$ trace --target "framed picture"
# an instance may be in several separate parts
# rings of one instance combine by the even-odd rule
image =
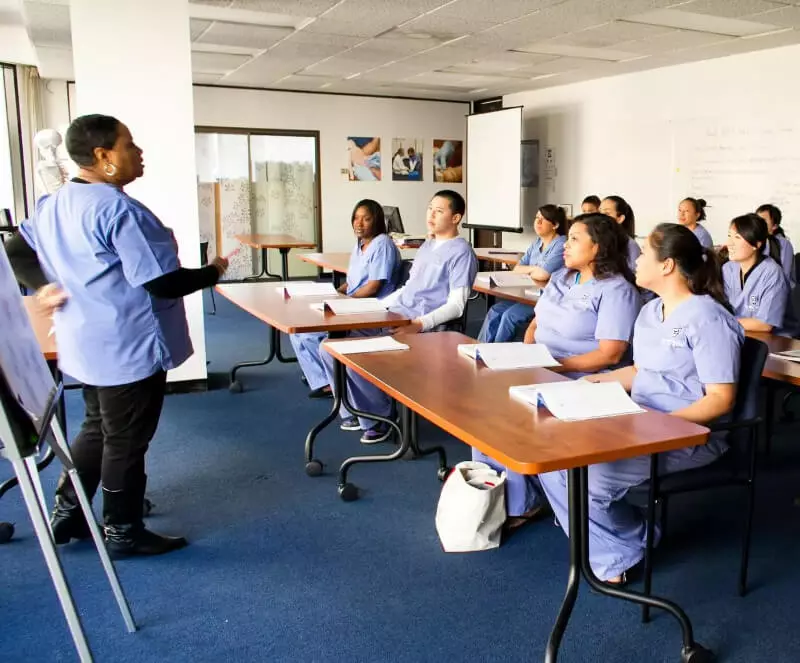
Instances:
[[[434,181],[440,183],[463,183],[463,141],[457,140],[434,139],[432,156],[434,172]]]
[[[394,138],[392,142],[392,181],[423,181],[423,156],[424,140],[420,139]]]
[[[347,141],[348,159],[348,177],[350,181],[381,181],[381,142],[380,137],[348,137]]]

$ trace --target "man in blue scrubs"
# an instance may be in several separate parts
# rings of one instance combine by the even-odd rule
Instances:
[[[104,533],[112,557],[162,554],[187,545],[185,538],[160,536],[146,529],[141,518],[146,484],[145,455],[157,427],[165,395],[166,372],[184,363],[193,353],[182,298],[187,294],[214,285],[227,268],[227,260],[219,258],[203,269],[181,269],[174,235],[148,208],[124,193],[123,187],[143,175],[142,150],[135,144],[127,127],[113,117],[93,115],[76,118],[66,133],[66,148],[80,169],[79,176],[52,195],[41,198],[31,219],[22,224],[19,235],[7,250],[18,279],[28,287],[39,288],[40,300],[53,308],[61,371],[82,382],[86,414],[80,433],[72,444],[73,460],[90,499],[102,481]],[[69,477],[63,472],[56,491],[56,503],[51,522],[56,544],[90,536]]]

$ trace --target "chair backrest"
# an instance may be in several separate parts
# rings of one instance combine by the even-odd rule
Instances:
[[[201,266],[206,266],[208,263],[208,252],[209,242],[200,242],[200,254]]]
[[[796,253],[794,256],[794,263],[795,281],[800,283],[800,253]]]
[[[403,287],[407,282],[410,276],[412,265],[413,267],[413,260],[409,259],[405,259],[401,261],[397,284],[398,289]]]
[[[746,336],[741,353],[741,359],[740,374],[735,405],[732,412],[732,421],[740,421],[755,418],[759,413],[759,394],[761,377],[768,354],[768,346],[763,342]]]

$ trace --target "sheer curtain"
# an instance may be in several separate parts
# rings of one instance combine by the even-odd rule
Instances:
[[[42,89],[43,83],[35,66],[18,65],[16,69],[19,88],[21,127],[25,176],[29,197],[28,204],[30,210],[35,200],[46,193],[42,185],[35,176],[38,159],[38,154],[33,139],[38,132],[46,127],[42,96]],[[33,199],[29,198],[33,191]]]

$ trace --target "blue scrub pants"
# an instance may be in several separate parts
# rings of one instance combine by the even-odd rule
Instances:
[[[319,389],[329,384],[328,378],[320,356],[320,345],[327,337],[327,332],[309,332],[311,333],[290,334],[289,338],[302,371],[307,380],[310,390]]]
[[[643,559],[646,545],[646,524],[642,511],[622,499],[629,489],[648,480],[650,475],[650,456],[641,456],[635,458],[589,466],[588,472],[589,549],[591,568],[602,581],[616,578]],[[567,478],[567,471],[560,471],[543,474],[536,477],[521,475],[505,469],[502,465],[473,449],[473,459],[488,463],[498,471],[506,471],[507,512],[509,516],[518,516],[531,509],[544,497],[548,500],[558,522],[567,535],[569,531]],[[714,461],[720,454],[715,444],[672,451],[660,456],[660,475],[701,467]],[[656,527],[655,538],[656,544],[660,533]]]
[[[391,414],[391,398],[371,383],[356,373],[347,369],[347,393],[349,402],[355,409],[386,417]],[[320,348],[318,355],[324,367],[326,375],[326,384],[330,384],[334,389],[334,359],[330,354]],[[389,330],[383,329],[366,329],[362,330],[354,330],[348,333],[349,338],[379,336],[388,334]],[[368,430],[376,425],[376,421],[359,417],[359,422],[363,431]],[[339,414],[342,419],[352,416],[342,405]]]
[[[519,328],[523,325],[527,325],[534,318],[534,307],[528,305],[506,301],[500,301],[489,309],[479,334],[478,341],[486,343],[499,342],[509,342],[513,341]]]

